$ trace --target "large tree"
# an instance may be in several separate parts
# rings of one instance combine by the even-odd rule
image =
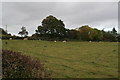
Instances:
[[[63,22],[64,21],[59,20],[55,17],[51,15],[49,16],[44,19],[43,18],[42,25],[38,26],[36,32],[36,33],[41,35],[42,36],[52,38],[62,38],[66,36],[66,32],[67,32],[65,28],[65,26]]]
[[[95,41],[101,41],[103,39],[103,35],[102,31],[98,30],[99,29],[89,27],[88,25],[85,25],[83,26],[78,29],[79,33],[80,38],[79,36],[80,40],[81,40],[90,41],[88,40]]]
[[[83,40],[88,40],[86,41],[93,40],[93,29],[87,25],[85,25],[81,27],[77,30],[80,32],[80,38]]]
[[[28,34],[28,30],[27,32],[26,27],[22,27],[20,32],[18,34],[22,36],[20,37],[26,37]]]

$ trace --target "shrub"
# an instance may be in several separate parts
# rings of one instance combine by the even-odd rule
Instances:
[[[44,78],[49,76],[49,75],[45,69],[44,65],[38,60],[37,59],[33,59],[33,58],[29,56],[23,55],[21,53],[17,52],[15,52],[7,50],[2,50],[2,68],[3,78]]]
[[[11,38],[11,35],[2,35],[2,39],[6,39],[4,40],[9,39]]]
[[[22,40],[24,39],[24,37],[14,36],[16,35],[12,36],[13,39],[17,39]]]

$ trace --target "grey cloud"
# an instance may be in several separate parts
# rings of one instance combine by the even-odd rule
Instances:
[[[118,8],[117,3],[113,2],[17,2],[19,3],[13,2],[9,2],[11,3],[4,2],[2,6],[3,12],[2,10],[3,24],[3,28],[7,23],[8,27],[8,31],[12,33],[17,34],[20,29],[21,26],[26,26],[29,31],[29,34],[33,34],[35,31],[35,30],[42,20],[47,16],[51,14],[59,19],[63,20],[66,25],[67,28],[76,28],[81,26],[85,24],[87,24],[93,27],[100,29],[106,28],[108,30],[112,28],[113,27],[118,27],[117,22],[118,16]]]

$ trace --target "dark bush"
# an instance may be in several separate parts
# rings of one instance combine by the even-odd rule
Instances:
[[[17,52],[15,52],[7,50],[2,50],[2,68],[3,78],[44,78],[49,76],[49,75],[45,69],[44,65],[38,60],[37,59],[33,59],[33,58],[29,56],[23,55],[21,53]]]
[[[14,36],[16,35],[12,36],[12,39],[16,39],[23,40],[24,38],[25,37]]]
[[[2,35],[2,39],[5,39],[6,40],[11,38],[13,36],[9,35]]]

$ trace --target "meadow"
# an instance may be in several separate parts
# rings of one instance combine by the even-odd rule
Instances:
[[[51,41],[30,40],[4,40],[3,39],[2,44],[3,49],[11,50],[17,52],[22,52],[23,54],[32,56],[33,58],[37,58],[41,60],[45,65],[45,66],[50,74],[51,72],[51,77],[54,78],[114,78],[118,77],[118,43],[116,42],[79,42],[71,41],[64,43],[60,41],[55,42]],[[6,43],[7,41],[7,45]]]

